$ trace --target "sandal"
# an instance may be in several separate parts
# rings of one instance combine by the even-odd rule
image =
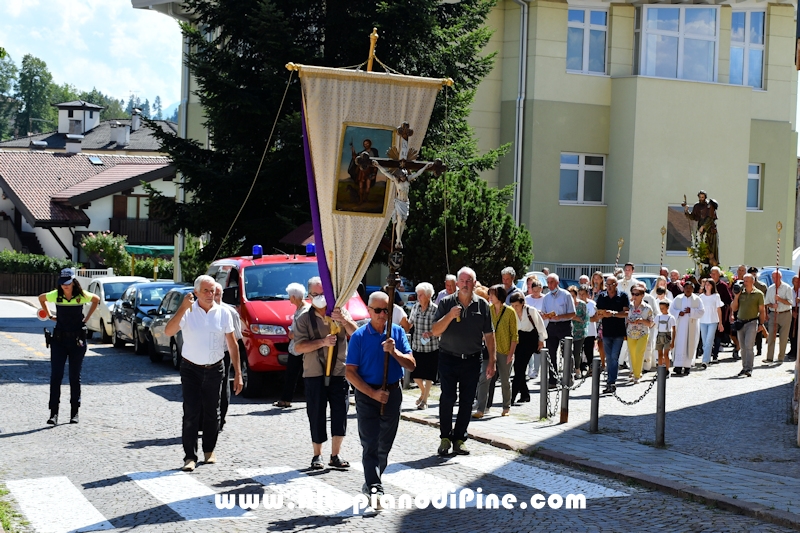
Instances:
[[[324,468],[324,464],[320,455],[317,455],[312,458],[311,464],[311,468],[315,470],[319,470]]]
[[[350,468],[350,464],[347,460],[343,460],[337,455],[331,455],[330,461],[327,465],[337,468]]]
[[[282,408],[286,408],[291,407],[291,403],[281,400],[273,403],[273,406]]]

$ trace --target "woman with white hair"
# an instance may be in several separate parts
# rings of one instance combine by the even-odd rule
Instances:
[[[296,308],[288,334],[290,341],[288,348],[289,355],[284,378],[284,386],[280,400],[273,403],[274,406],[282,408],[291,407],[291,403],[298,379],[302,373],[303,367],[303,356],[294,351],[294,332],[295,322],[297,318],[309,305],[305,300],[306,292],[305,288],[302,284],[296,283],[292,283],[287,286],[286,290],[290,301]]]
[[[417,285],[415,289],[417,300],[410,313],[409,322],[414,328],[411,344],[413,357],[416,361],[416,367],[411,375],[420,390],[420,395],[416,402],[418,410],[426,409],[431,387],[437,376],[439,355],[439,338],[432,335],[431,329],[438,306],[431,301],[434,294],[434,288],[430,283],[424,282]]]

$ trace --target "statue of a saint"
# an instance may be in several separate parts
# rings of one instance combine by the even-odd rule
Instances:
[[[713,199],[709,199],[706,192],[701,190],[698,194],[698,202],[694,204],[690,213],[685,198],[682,204],[684,211],[686,217],[697,223],[697,229],[698,241],[706,243],[707,254],[703,262],[711,266],[718,266],[719,262],[718,237],[716,224],[718,203]]]

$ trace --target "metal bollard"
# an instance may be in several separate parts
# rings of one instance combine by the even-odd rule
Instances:
[[[540,419],[548,418],[548,412],[547,408],[548,398],[549,374],[549,353],[547,348],[543,348],[540,353]]]
[[[665,419],[666,403],[665,399],[666,391],[666,384],[668,373],[666,366],[660,365],[657,369],[657,402],[656,425],[656,434],[655,445],[658,447],[665,447]]]
[[[572,352],[573,337],[565,337],[563,343],[563,347],[562,352],[564,360],[563,367],[562,390],[561,405],[560,423],[568,423],[569,399],[569,388],[572,384],[573,361]]]
[[[594,357],[592,361],[592,378],[591,397],[590,418],[589,433],[598,433],[599,406],[600,388],[600,357]]]

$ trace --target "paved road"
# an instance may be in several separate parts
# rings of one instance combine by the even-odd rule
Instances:
[[[356,420],[352,411],[342,456],[354,463],[352,470],[311,472],[307,468],[311,458],[304,404],[299,400],[291,410],[277,410],[271,406],[272,399],[235,399],[218,446],[219,464],[200,466],[192,475],[178,472],[182,457],[179,433],[181,413],[179,377],[167,364],[153,364],[147,358],[92,341],[84,366],[84,396],[80,424],[46,427],[49,365],[38,320],[27,318],[1,318],[0,323],[0,478],[11,491],[11,496],[30,524],[21,531],[56,531],[112,529],[161,532],[238,531],[298,531],[316,527],[334,531],[424,531],[452,529],[454,522],[467,530],[542,531],[785,531],[779,527],[616,481],[524,457],[471,441],[472,456],[442,459],[433,455],[439,433],[433,428],[402,421],[385,481],[389,493],[422,497],[465,487],[488,494],[513,494],[521,502],[535,494],[582,493],[587,496],[586,510],[546,509],[419,509],[387,511],[368,519],[334,504],[322,509],[288,509],[303,489],[319,489],[327,494],[357,495],[362,482]],[[282,496],[286,504],[283,509],[219,510],[214,504],[214,494]],[[8,303],[0,300],[0,317],[13,312]]]

